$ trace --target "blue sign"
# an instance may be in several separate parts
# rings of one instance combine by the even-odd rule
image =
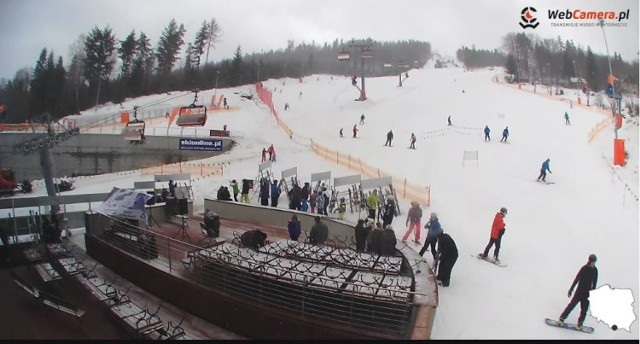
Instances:
[[[614,95],[614,90],[612,86],[610,85],[609,84],[605,90],[606,95],[609,97],[613,97]]]
[[[222,140],[218,139],[192,139],[180,138],[179,141],[179,150],[184,150],[207,151],[222,151],[223,145]]]

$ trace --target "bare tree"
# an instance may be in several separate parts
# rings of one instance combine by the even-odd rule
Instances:
[[[222,34],[222,32],[221,28],[215,18],[212,18],[209,24],[208,23],[209,33],[207,41],[207,49],[205,61],[205,66],[208,62],[209,54],[209,52],[211,48],[214,43],[218,42]]]

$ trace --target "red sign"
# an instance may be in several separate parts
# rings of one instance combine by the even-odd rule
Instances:
[[[210,130],[210,136],[221,137],[229,137],[230,132],[227,130]]]

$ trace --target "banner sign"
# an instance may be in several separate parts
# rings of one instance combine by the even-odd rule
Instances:
[[[145,205],[146,203],[152,196],[148,194],[129,189],[122,189],[114,187],[106,200],[96,208],[96,211],[103,214],[111,216],[128,218],[129,219],[139,220],[146,224],[147,224],[147,215]]]
[[[230,132],[227,130],[210,130],[210,136],[215,137],[228,137],[230,136]]]
[[[223,145],[222,140],[218,139],[192,139],[180,138],[179,141],[179,150],[185,150],[208,151],[222,151]]]

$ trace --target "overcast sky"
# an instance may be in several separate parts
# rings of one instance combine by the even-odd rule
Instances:
[[[45,47],[68,62],[69,48],[77,39],[80,34],[87,33],[95,26],[103,28],[109,25],[119,40],[123,40],[130,31],[145,32],[155,48],[162,31],[173,17],[186,28],[185,42],[190,42],[203,21],[215,18],[221,26],[222,36],[208,60],[215,61],[231,57],[239,44],[244,53],[285,48],[288,40],[322,43],[337,39],[368,38],[383,41],[412,39],[430,42],[434,51],[453,56],[458,48],[475,44],[476,48],[491,49],[500,47],[502,37],[509,32],[532,32],[543,38],[555,38],[572,39],[582,47],[591,46],[595,52],[606,53],[602,30],[598,27],[552,27],[547,15],[548,9],[621,12],[630,9],[630,20],[622,21],[627,27],[606,27],[605,31],[610,53],[619,52],[625,60],[638,59],[639,32],[638,23],[639,11],[638,0],[528,0],[392,0],[226,0],[0,0],[0,40],[3,52],[0,65],[0,78],[12,78],[19,68],[34,66],[41,50]],[[523,29],[519,26],[521,9],[528,6],[535,7],[540,25],[534,29]]]

